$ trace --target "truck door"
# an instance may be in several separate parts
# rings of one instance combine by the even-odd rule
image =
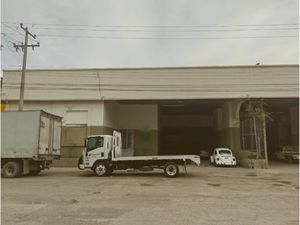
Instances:
[[[52,153],[53,155],[59,158],[60,154],[61,137],[61,122],[57,120],[54,120],[53,129],[53,138]]]
[[[114,144],[114,157],[117,158],[122,156],[122,146],[121,133],[116,131],[113,132]]]
[[[48,117],[42,116],[41,115],[40,123],[39,148],[39,155],[48,155],[50,150],[50,148],[49,144],[51,144],[50,136],[49,131],[50,133],[50,120]]]
[[[97,160],[107,158],[106,153],[105,155],[104,141],[104,137],[100,136],[91,136],[93,137],[89,137],[86,142],[85,154],[83,157],[83,162],[86,167],[92,167]]]

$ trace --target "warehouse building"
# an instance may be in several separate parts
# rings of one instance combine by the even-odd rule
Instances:
[[[26,80],[24,110],[41,109],[63,117],[62,148],[62,158],[75,162],[82,150],[85,137],[94,134],[111,134],[113,130],[121,130],[123,138],[123,147],[127,155],[180,154],[199,154],[199,150],[206,149],[210,150],[215,147],[230,147],[238,157],[243,157],[253,152],[254,146],[253,130],[246,121],[242,121],[240,115],[243,110],[243,98],[250,96],[256,98],[264,98],[273,120],[267,124],[267,139],[270,158],[280,145],[299,145],[299,103],[298,99],[299,77],[299,65],[260,65],[258,66],[232,66],[165,68],[88,69],[28,70],[26,74]],[[18,110],[18,103],[21,74],[20,70],[4,70],[2,97],[6,111]]]

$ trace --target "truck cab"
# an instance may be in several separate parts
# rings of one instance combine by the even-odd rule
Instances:
[[[86,140],[85,141],[85,147],[82,154],[82,162],[79,166],[80,169],[88,168],[92,168],[96,161],[99,160],[106,160],[110,159],[113,147],[113,137],[110,135],[91,135],[93,136],[88,136]]]

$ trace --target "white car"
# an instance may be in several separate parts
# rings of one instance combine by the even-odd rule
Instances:
[[[215,148],[211,156],[210,157],[210,162],[215,165],[217,166],[221,165],[232,166],[236,166],[236,159],[233,155],[231,150],[228,148]]]

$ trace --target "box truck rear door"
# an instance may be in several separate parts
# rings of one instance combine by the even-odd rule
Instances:
[[[53,145],[52,154],[56,156],[60,156],[61,137],[61,122],[56,120],[54,120],[54,124],[53,137]]]
[[[51,141],[50,140],[50,118],[47,117],[42,115],[40,121],[40,128],[39,145],[39,155],[47,155],[49,154],[49,150],[50,146],[49,145]]]

